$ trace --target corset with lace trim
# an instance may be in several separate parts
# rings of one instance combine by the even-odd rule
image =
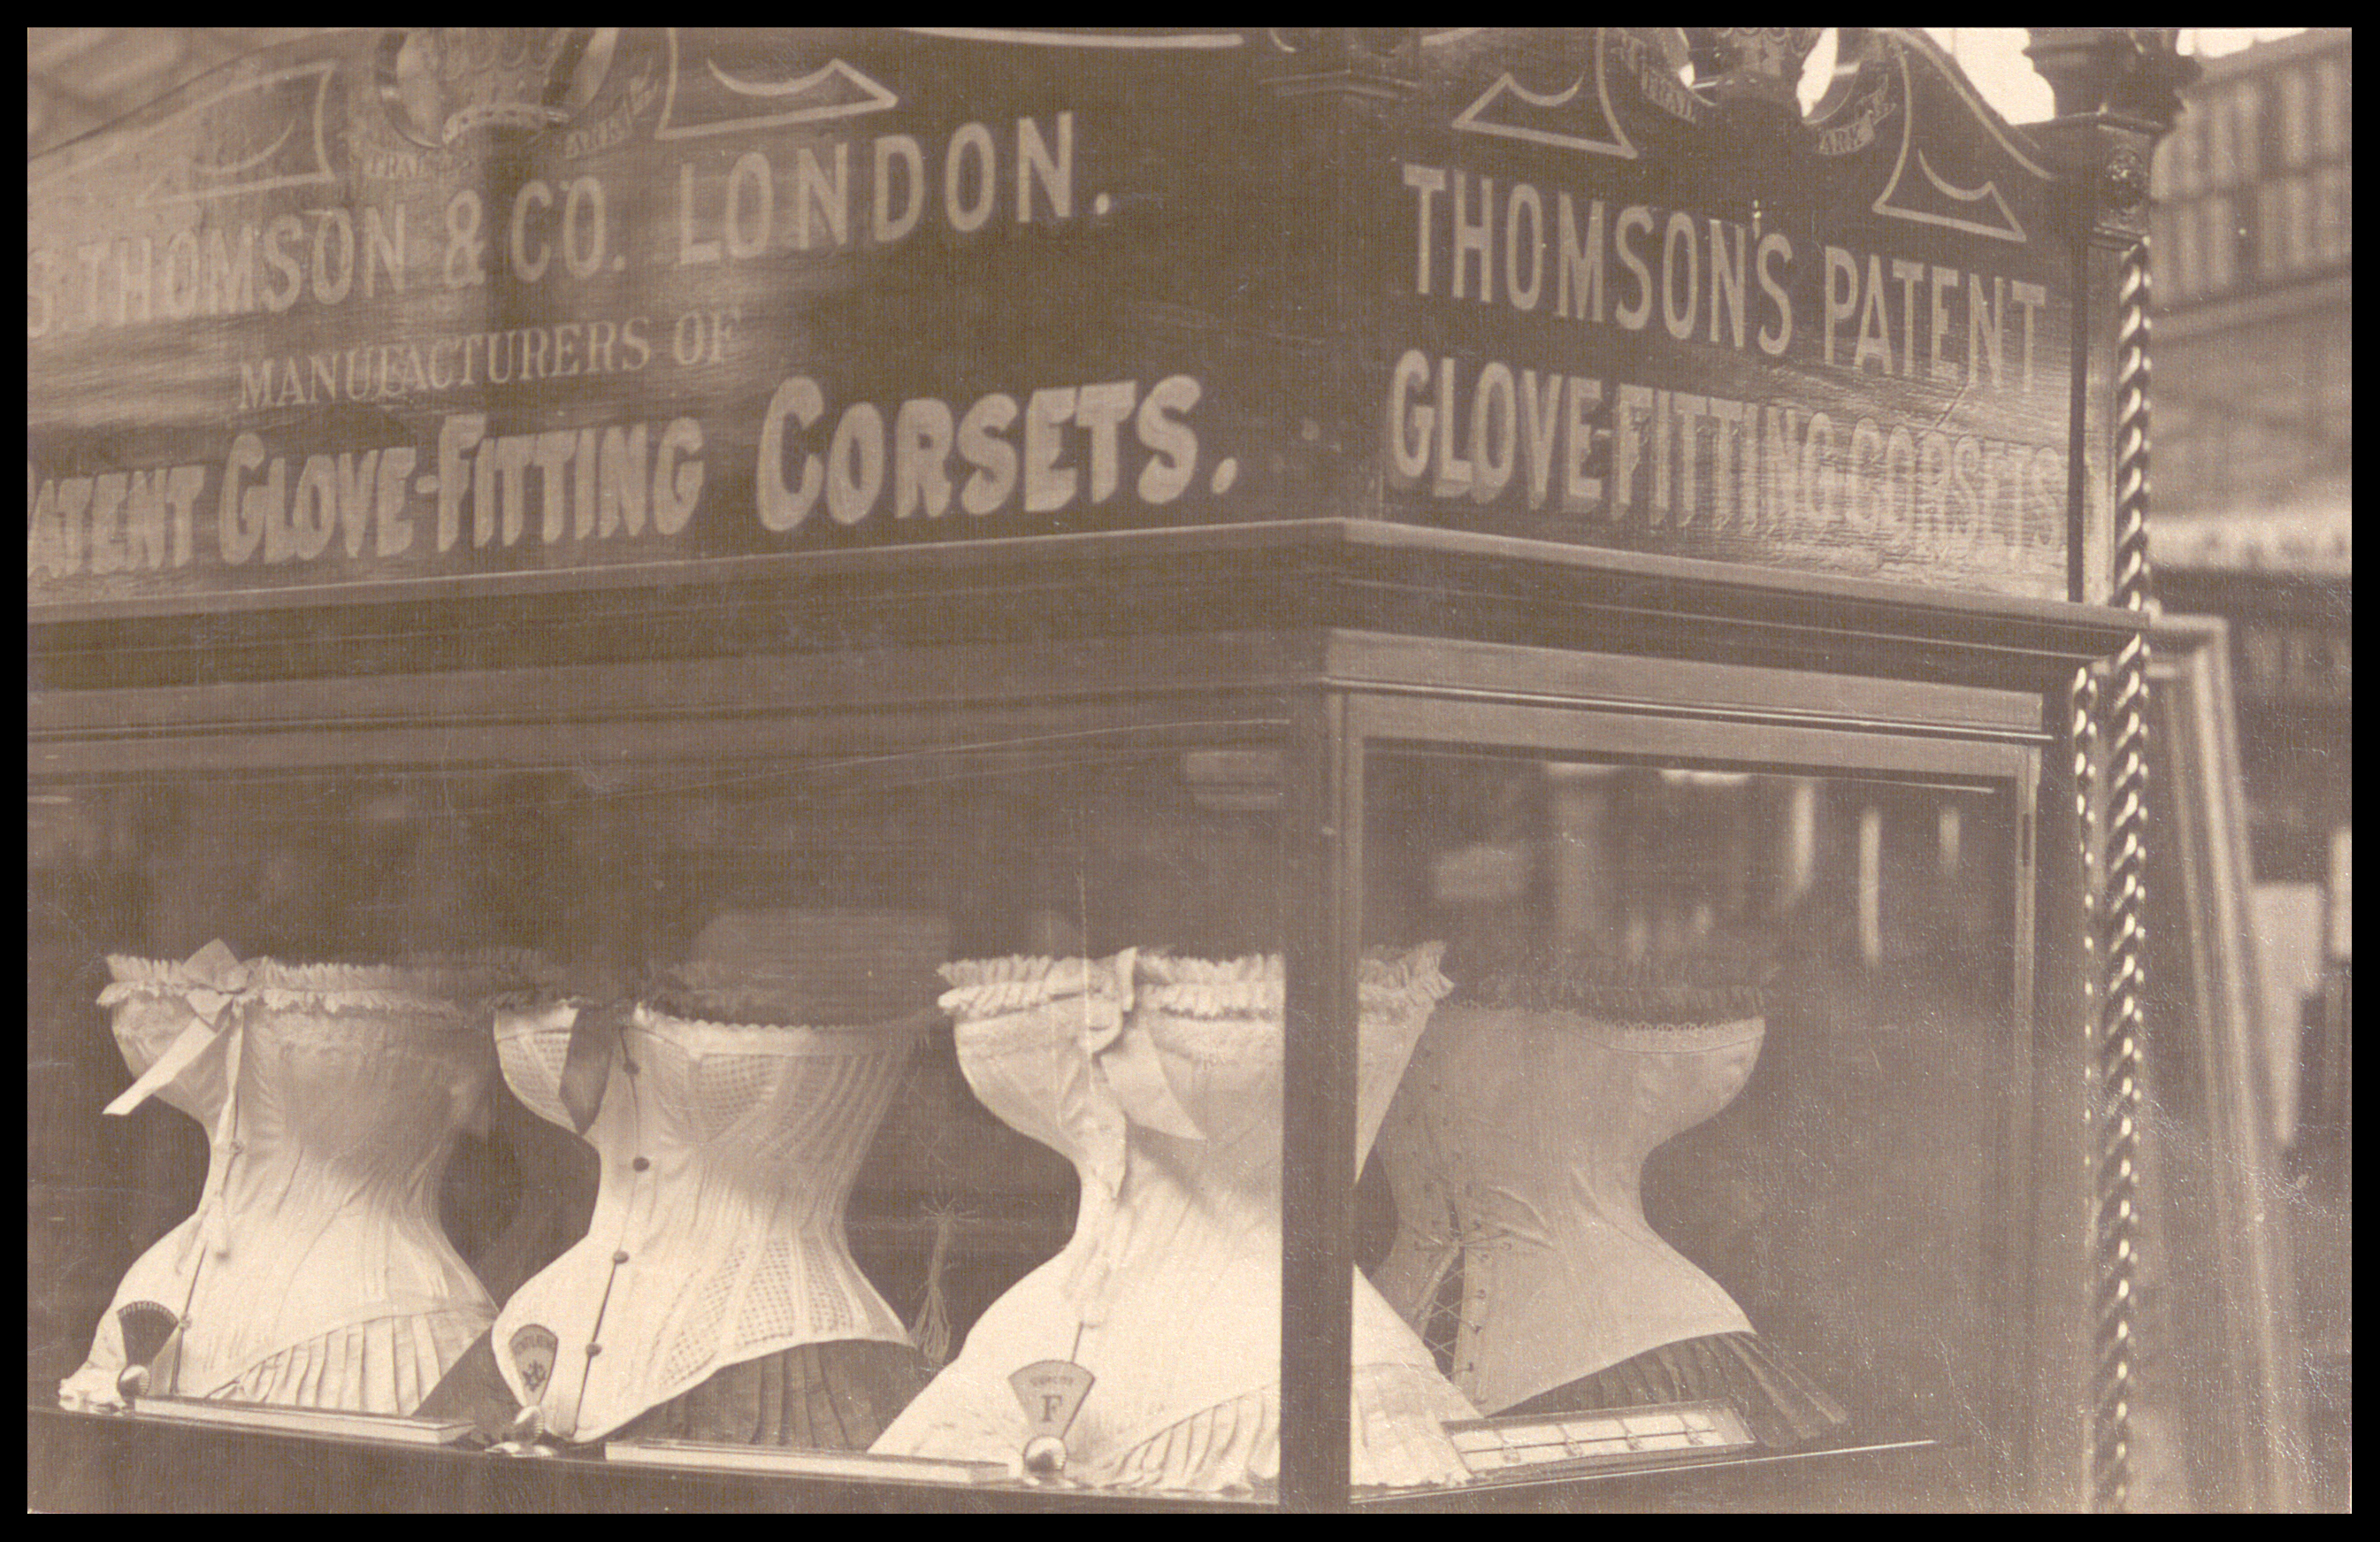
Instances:
[[[842,1219],[848,1191],[919,1034],[916,1022],[877,1029],[733,1026],[673,1017],[640,1004],[620,1031],[600,1107],[585,1135],[601,1159],[599,1192],[587,1235],[519,1289],[501,1313],[492,1338],[498,1366],[515,1398],[541,1409],[547,1431],[575,1440],[597,1439],[727,1366],[804,1344],[852,1339],[907,1345],[907,1333],[851,1257]],[[570,1129],[559,1091],[577,1005],[565,1002],[499,1014],[498,1054],[508,1084],[540,1116]]]
[[[877,1441],[876,1451],[1016,1463],[1032,1432],[1006,1378],[1039,1359],[1075,1360],[1097,1378],[1066,1437],[1069,1474],[1097,1485],[1215,1490],[1258,1488],[1277,1477],[1282,1083],[1281,963],[1277,956],[1213,963],[1130,952],[1107,960],[983,960],[947,966],[961,1066],[978,1097],[1006,1122],[1074,1160],[1082,1183],[1077,1225],[1066,1247],[997,1300],[970,1331],[961,1353]],[[1465,1470],[1438,1425],[1473,1412],[1437,1372],[1426,1349],[1359,1276],[1354,1281],[1354,1481],[1367,1485],[1463,1482]],[[1360,1162],[1430,1007],[1448,988],[1432,946],[1396,961],[1368,960],[1363,973],[1358,1084]]]
[[[1763,1039],[1762,1020],[1680,1026],[1612,1025],[1573,1011],[1451,1005],[1439,1009],[1398,1094],[1381,1135],[1381,1157],[1399,1206],[1400,1233],[1377,1275],[1384,1295],[1417,1328],[1451,1283],[1460,1281],[1453,1380],[1489,1414],[1663,1344],[1752,1329],[1729,1293],[1654,1232],[1643,1214],[1640,1175],[1653,1148],[1726,1107],[1747,1082]]]
[[[201,1055],[158,1088],[158,1096],[210,1128],[210,1165],[198,1210],[142,1255],[121,1281],[85,1365],[60,1388],[68,1405],[113,1405],[126,1357],[122,1313],[148,1302],[186,1324],[152,1367],[156,1390],[370,1413],[409,1413],[492,1315],[492,1305],[443,1233],[437,1213],[439,1184],[457,1135],[480,1109],[493,1067],[483,1031],[487,998],[521,986],[533,965],[524,955],[493,956],[410,968],[249,963],[219,1031]],[[176,964],[111,957],[115,980],[101,996],[128,1065],[144,1074],[199,1017],[191,995],[208,986]]]

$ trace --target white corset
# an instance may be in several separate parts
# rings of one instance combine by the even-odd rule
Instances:
[[[541,1409],[545,1429],[568,1439],[594,1440],[733,1364],[808,1343],[854,1339],[908,1344],[908,1334],[852,1259],[844,1230],[844,1199],[918,1036],[914,1024],[876,1029],[742,1026],[678,1019],[640,1005],[620,1033],[599,1111],[584,1135],[601,1159],[599,1192],[587,1235],[519,1289],[500,1313],[492,1339],[499,1368],[519,1402]],[[497,1051],[508,1085],[543,1119],[572,1128],[558,1090],[577,1005],[560,1002],[498,1015]]]
[[[186,1324],[152,1368],[154,1391],[350,1411],[409,1414],[492,1317],[492,1303],[444,1235],[437,1215],[439,1184],[456,1136],[480,1109],[492,1067],[484,1037],[485,998],[519,981],[511,965],[413,968],[283,965],[251,960],[209,1048],[157,1092],[211,1131],[209,1169],[198,1210],[147,1251],[122,1280],[84,1366],[60,1387],[69,1406],[112,1405],[126,1355],[119,1311],[152,1302]],[[210,1011],[222,1001],[181,965],[111,957],[115,981],[102,995],[128,1064],[141,1075],[199,1018],[192,994]]]
[[[961,1066],[977,1093],[1001,1118],[1075,1161],[1082,1188],[1076,1230],[1066,1246],[996,1301],[970,1331],[961,1353],[883,1433],[874,1451],[1007,1462],[1014,1470],[1033,1432],[1007,1378],[1040,1360],[1075,1361],[1097,1378],[1066,1435],[1069,1476],[1097,1485],[1225,1490],[1270,1483],[1278,1475],[1283,1030],[1281,963],[1277,956],[1220,964],[1128,953],[1108,960],[1003,959],[947,965]],[[1437,1371],[1426,1348],[1359,1276],[1354,1281],[1354,1482],[1368,1485],[1464,1482],[1465,1469],[1438,1425],[1474,1414]],[[1359,1163],[1431,1005],[1447,989],[1432,946],[1393,965],[1368,961],[1364,971],[1358,1081]]]
[[[1490,1415],[1666,1343],[1752,1329],[1743,1313],[1717,1283],[1653,1232],[1643,1212],[1640,1174],[1652,1149],[1725,1108],[1747,1081],[1764,1037],[1761,1019],[1702,1026],[1633,1026],[1597,1022],[1575,1011],[1449,1006],[1439,1009],[1390,1111],[1380,1147],[1401,1216],[1397,1241],[1377,1274],[1382,1292],[1411,1322],[1421,1323],[1451,1269],[1463,1270],[1453,1380]]]

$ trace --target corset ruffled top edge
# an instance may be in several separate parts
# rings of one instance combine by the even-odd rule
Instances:
[[[499,1011],[493,1031],[507,1083],[540,1117],[574,1130],[582,1123],[563,1106],[562,1080],[584,1030],[599,1033],[601,1091],[579,1136],[596,1148],[602,1171],[588,1234],[520,1287],[498,1316],[490,1346],[495,1370],[516,1403],[540,1407],[547,1431],[572,1441],[601,1439],[740,1366],[810,1346],[872,1343],[909,1350],[908,1333],[852,1258],[841,1222],[844,1196],[931,1013],[860,1025],[761,1024],[679,1015],[642,1000],[588,1017],[597,1002],[551,999]]]
[[[1280,1193],[1284,963],[1280,953],[1197,960],[1149,948],[1098,958],[1004,957],[945,965],[961,1066],[978,1097],[1008,1123],[1067,1156],[1082,1177],[1084,1199],[1075,1236],[978,1318],[956,1358],[887,1431],[877,1451],[1016,1462],[1030,1433],[1007,1378],[1020,1365],[1068,1354],[1098,1378],[1070,1435],[1069,1471],[1098,1486],[1204,1492],[1260,1490],[1278,1475]],[[1463,1483],[1468,1473],[1439,1425],[1476,1413],[1430,1362],[1427,1351],[1358,1275],[1354,1276],[1354,1480],[1366,1487]],[[1366,956],[1359,973],[1359,1099],[1375,1111],[1359,1123],[1359,1144],[1367,1139],[1432,1006],[1450,990],[1434,944]]]
[[[492,1059],[475,1035],[493,997],[537,977],[537,955],[505,949],[382,965],[242,961],[216,943],[187,962],[109,955],[112,980],[98,996],[136,1083],[115,1108],[153,1092],[210,1128],[210,1163],[198,1210],[152,1245],[123,1276],[83,1366],[61,1387],[62,1399],[80,1407],[119,1404],[114,1382],[128,1362],[119,1313],[149,1308],[181,1321],[154,1360],[184,1393],[377,1413],[407,1413],[494,1310],[437,1223],[434,1195],[453,1139],[483,1097]],[[323,1116],[358,1097],[366,1104],[355,1118]],[[295,1269],[303,1274],[268,1290],[266,1277]]]

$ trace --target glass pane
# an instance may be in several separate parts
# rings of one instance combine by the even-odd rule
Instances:
[[[494,775],[437,771],[42,786],[30,797],[31,1397],[110,1411],[167,1396],[304,1411],[312,1430],[352,1414],[438,1419],[456,1439],[628,1459],[885,1478],[1268,1494],[1278,1475],[1282,882],[1279,756],[1257,738],[1200,745],[1086,736],[834,761],[722,762]],[[136,1109],[102,1116],[131,1083]]]
[[[1375,944],[1442,938],[1451,988],[1407,1066],[1362,1183],[1360,1262],[1475,1414],[1450,1427],[1478,1482],[1568,1476],[1679,1461],[1935,1439],[1967,1448],[2007,1427],[1999,1406],[1995,1240],[2010,1230],[1996,1189],[2009,1092],[2013,849],[2005,797],[1983,790],[1498,755],[1378,751],[1367,759],[1364,933]]]

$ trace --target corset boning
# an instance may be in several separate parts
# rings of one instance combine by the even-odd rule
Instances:
[[[1454,1382],[1490,1415],[1651,1348],[1707,1335],[1752,1330],[1744,1314],[1724,1290],[1653,1231],[1642,1211],[1641,1172],[1653,1148],[1726,1107],[1747,1081],[1763,1038],[1758,1020],[1707,1026],[1613,1026],[1568,1012],[1450,1006],[1439,1011],[1399,1092],[1381,1138],[1381,1156],[1399,1206],[1399,1236],[1377,1275],[1384,1295],[1417,1326],[1459,1269],[1461,1317],[1455,1339]]]
[[[520,1288],[501,1312],[492,1339],[500,1371],[521,1403],[540,1407],[548,1432],[591,1441],[728,1366],[799,1345],[849,1339],[908,1344],[907,1332],[851,1257],[843,1224],[845,1197],[917,1040],[917,1030],[744,1026],[679,1020],[640,1005],[619,1035],[599,1112],[584,1135],[601,1157],[600,1188],[587,1236]],[[577,1007],[563,1002],[498,1018],[497,1052],[509,1086],[543,1119],[571,1127],[557,1091]]]
[[[1076,1228],[1066,1246],[996,1301],[969,1332],[961,1353],[885,1432],[873,1450],[1015,1463],[1033,1433],[1006,1379],[1037,1360],[1074,1360],[1097,1378],[1066,1435],[1069,1475],[1095,1484],[1216,1489],[1256,1487],[1276,1476],[1281,1281],[1281,978],[1278,958],[1216,963],[1128,953],[1111,960],[1002,960],[950,966],[960,1064],[978,1097],[1005,1121],[1073,1160],[1082,1187]],[[1463,1469],[1437,1424],[1473,1414],[1433,1366],[1427,1350],[1360,1276],[1354,1282],[1355,1482],[1379,1485],[1463,1481]],[[1447,987],[1430,949],[1399,964],[1367,964],[1359,1055],[1359,1155],[1369,1144],[1429,1008]]]
[[[61,1389],[68,1402],[109,1403],[125,1354],[118,1312],[131,1303],[154,1303],[187,1320],[180,1337],[152,1368],[154,1390],[352,1411],[409,1413],[492,1316],[492,1304],[445,1237],[437,1215],[439,1184],[456,1136],[485,1097],[492,1065],[473,997],[492,984],[479,972],[278,965],[258,960],[212,1047],[158,1093],[211,1132],[210,1165],[199,1209],[144,1254],[122,1280],[84,1367]],[[103,997],[128,1065],[144,1072],[194,1020],[174,965],[111,959],[119,979]]]

